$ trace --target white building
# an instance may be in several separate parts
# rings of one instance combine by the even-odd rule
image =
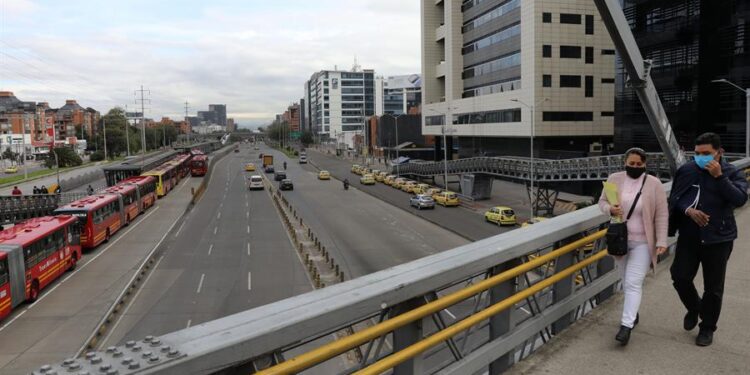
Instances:
[[[356,70],[350,71],[326,70],[315,73],[305,84],[305,106],[312,131],[323,140],[327,139],[348,147],[355,147],[355,136],[363,135],[365,119],[375,114],[374,70]]]
[[[518,139],[528,139],[532,129],[531,107],[534,106],[535,154],[548,157],[577,156],[586,154],[592,145],[611,142],[614,130],[615,56],[613,44],[593,2],[589,0],[421,0],[422,29],[422,51],[423,133],[427,135],[441,135],[444,127],[458,139],[460,156],[483,155],[529,155],[529,143]]]
[[[410,108],[421,106],[421,78],[419,74],[408,75],[390,76],[386,78],[382,77],[376,77],[375,82],[375,114],[378,116],[385,114],[396,116],[403,114],[407,114]]]

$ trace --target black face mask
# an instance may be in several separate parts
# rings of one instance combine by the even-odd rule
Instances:
[[[637,179],[643,175],[646,171],[646,167],[636,167],[626,166],[625,169],[627,174],[630,178]]]

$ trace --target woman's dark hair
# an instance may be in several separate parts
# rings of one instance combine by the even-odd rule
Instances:
[[[644,150],[640,148],[635,147],[628,150],[627,150],[625,154],[625,158],[627,159],[630,155],[635,154],[641,157],[643,163],[646,163],[647,159],[647,155],[645,151]]]

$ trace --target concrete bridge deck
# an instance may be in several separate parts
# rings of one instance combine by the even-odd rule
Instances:
[[[750,374],[750,268],[750,208],[746,207],[736,212],[740,237],[736,242],[728,266],[722,312],[712,346],[698,347],[694,342],[698,329],[688,332],[682,329],[682,322],[685,311],[672,285],[669,270],[673,257],[658,265],[655,275],[647,276],[640,312],[640,323],[633,331],[628,347],[622,347],[613,339],[618,329],[623,297],[621,293],[596,309],[538,350],[535,354],[517,364],[509,372],[513,374],[676,374]],[[697,290],[702,291],[702,279],[700,271],[696,280]]]

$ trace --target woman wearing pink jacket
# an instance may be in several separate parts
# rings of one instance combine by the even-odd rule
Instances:
[[[650,268],[655,267],[657,260],[657,256],[667,251],[668,215],[667,198],[660,179],[646,173],[646,152],[639,148],[632,148],[626,152],[625,172],[614,173],[607,180],[618,187],[619,204],[611,205],[603,192],[598,203],[602,212],[613,217],[619,217],[624,221],[639,191],[641,195],[630,218],[626,224],[628,232],[628,254],[616,258],[616,263],[621,275],[624,294],[624,303],[620,328],[615,338],[622,346],[627,345],[631,331],[639,321],[638,312],[642,295],[642,286],[646,275]]]

